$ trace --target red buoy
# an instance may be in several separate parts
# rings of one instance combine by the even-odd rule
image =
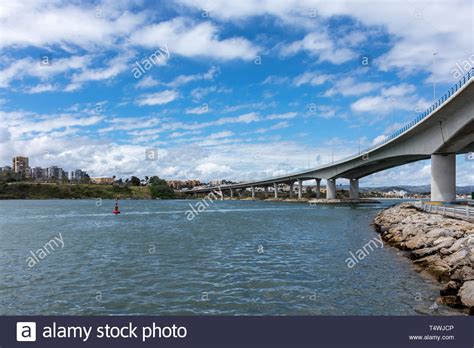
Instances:
[[[118,215],[116,214],[120,214],[120,211],[118,205],[118,199],[116,199],[115,207],[113,211],[113,214]]]

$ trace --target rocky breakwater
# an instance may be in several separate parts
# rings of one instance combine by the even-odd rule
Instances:
[[[408,203],[403,203],[383,211],[377,215],[374,222],[376,230],[381,233],[383,240],[389,244],[403,250],[407,251],[419,271],[429,274],[434,277],[443,284],[440,294],[440,302],[458,308],[464,308],[474,315],[474,224],[469,222],[434,214],[427,213],[416,208]]]

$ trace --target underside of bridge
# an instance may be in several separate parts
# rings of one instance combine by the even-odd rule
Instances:
[[[387,158],[375,161],[369,161],[365,164],[347,171],[339,174],[338,177],[342,178],[353,179],[359,179],[366,176],[388,169],[414,162],[421,160],[425,160],[431,157],[428,155],[411,155],[409,156],[402,156]]]
[[[454,134],[454,136],[444,142],[444,143],[435,153],[454,153],[461,154],[470,152],[474,152],[474,114],[473,119],[463,127],[459,131]]]

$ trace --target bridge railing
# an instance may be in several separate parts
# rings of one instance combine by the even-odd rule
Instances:
[[[474,77],[474,68],[469,71],[453,86],[443,95],[426,110],[409,123],[404,126],[388,136],[379,142],[364,150],[363,153],[366,153],[373,149],[378,147],[397,137],[401,134],[413,127],[429,115],[438,108],[464,85],[472,78]]]
[[[359,154],[349,156],[333,162],[330,165],[341,163],[346,161],[360,157],[362,155],[368,154],[370,151],[387,143],[402,134],[415,126],[427,117],[437,109],[471,79],[474,78],[474,67],[463,76],[463,77],[435,102],[427,109],[413,120],[407,124],[375,144],[363,150],[361,150]],[[313,169],[323,168],[327,166],[328,164],[324,164]]]
[[[420,201],[414,203],[414,206],[427,212],[431,213],[440,214],[446,216],[457,218],[469,221],[474,221],[474,208],[467,205],[465,206],[456,206],[450,207],[443,205],[426,204],[426,203]]]

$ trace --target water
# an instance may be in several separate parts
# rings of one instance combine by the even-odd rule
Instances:
[[[454,314],[450,309],[440,306],[435,313],[431,308],[439,292],[438,284],[422,277],[414,271],[409,260],[392,247],[376,248],[354,268],[347,268],[345,260],[370,240],[379,236],[370,225],[376,213],[390,202],[375,205],[341,206],[241,201],[217,201],[189,222],[184,212],[199,201],[121,201],[121,215],[112,216],[114,201],[75,200],[19,201],[0,201],[0,315],[188,315],[373,315]],[[58,247],[33,267],[28,267],[26,258],[60,233],[64,242],[64,248]]]

